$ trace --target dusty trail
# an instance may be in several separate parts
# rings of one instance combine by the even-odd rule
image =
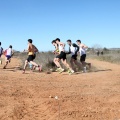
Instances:
[[[70,75],[66,73],[59,74],[57,73],[48,74],[42,73],[34,73],[30,74],[29,71],[23,75],[20,70],[16,70],[13,68],[21,62],[18,59],[14,58],[11,62],[10,66],[7,67],[10,69],[3,70],[1,65],[0,68],[0,120],[119,120],[120,118],[120,66],[118,65],[100,61],[89,59],[87,60],[99,69],[97,71],[84,74]],[[50,94],[53,97],[58,95],[59,99],[58,101],[53,98],[49,98]]]

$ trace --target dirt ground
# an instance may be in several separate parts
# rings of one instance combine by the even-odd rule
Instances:
[[[96,71],[88,73],[81,73],[72,75],[68,75],[66,72],[61,74],[57,73],[48,74],[44,73],[30,73],[30,71],[27,71],[26,74],[22,74],[22,71],[13,68],[21,62],[15,58],[11,62],[11,63],[6,70],[2,69],[3,65],[0,66],[0,120],[120,120],[120,66],[118,65],[100,61],[96,60],[88,59],[87,61],[91,62],[94,66],[98,68]]]

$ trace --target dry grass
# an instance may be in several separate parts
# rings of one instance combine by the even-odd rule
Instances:
[[[54,72],[56,68],[56,66],[53,61],[53,60],[55,57],[55,55],[50,51],[48,52],[43,52],[37,53],[35,61],[36,63],[43,66],[43,71],[49,72],[50,71]],[[27,57],[27,53],[25,53],[15,52],[14,57],[18,58],[19,60],[20,58],[22,65],[21,63],[21,68],[23,68],[24,63],[28,56]],[[94,66],[92,66],[91,72],[93,72],[97,70],[98,69]],[[70,65],[70,60],[71,56],[69,55],[67,55],[67,61]],[[81,71],[82,69],[83,68],[79,68],[76,66],[78,71]],[[65,66],[61,64],[62,66],[65,70],[66,72],[67,70]],[[78,62],[79,60],[79,55],[78,57]],[[28,68],[29,70],[29,67]]]
[[[118,50],[111,50],[103,53],[105,54],[103,55],[98,56],[94,54],[89,54],[89,58],[96,59],[103,61],[109,62],[113,63],[120,64],[120,51]]]
[[[53,53],[51,52],[40,52],[42,53],[37,53],[35,61],[36,63],[43,66],[43,70],[46,70],[50,68],[55,68],[55,64],[53,62],[53,58],[55,57]],[[21,63],[21,67],[23,67],[24,63],[28,56],[27,53],[23,53],[15,52],[14,57],[16,57],[20,59],[22,64]]]

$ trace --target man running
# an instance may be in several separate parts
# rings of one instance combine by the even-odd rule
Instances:
[[[88,49],[88,45],[87,47],[86,45],[81,43],[81,40],[78,40],[76,41],[79,47],[80,57],[80,61],[85,69],[84,68],[84,72],[86,72],[85,68],[86,70],[86,65],[88,65],[90,69],[91,67],[91,63],[87,63],[85,62],[86,58],[86,49]]]
[[[2,58],[1,57],[3,53],[3,48],[1,46],[1,41],[0,44],[0,64],[2,64]]]
[[[54,47],[55,45],[55,49],[53,53],[56,55],[56,56],[53,61],[57,67],[56,72],[60,71],[61,70],[65,71],[63,70],[65,69],[62,69],[61,65],[57,62],[57,58],[55,58],[59,55],[59,51],[58,44],[57,45],[56,40],[53,40],[52,43]]]
[[[62,73],[63,71],[65,70],[61,68],[60,61],[60,59],[62,63],[68,68],[70,72],[68,73],[74,73],[74,71],[69,65],[66,60],[65,46],[65,44],[59,41],[61,40],[58,38],[57,37],[56,42],[57,43],[59,50],[59,54],[60,55],[56,56],[55,62],[58,66],[59,67],[60,67]]]
[[[26,61],[25,62],[25,63],[23,71],[23,75],[25,72],[26,68],[28,64],[29,63],[33,65],[34,66],[39,68],[39,71],[41,71],[41,66],[37,64],[34,62],[33,61],[35,58],[35,52],[36,48],[35,47],[32,43],[33,42],[32,39],[28,39],[28,57]]]
[[[34,46],[35,48],[34,52],[34,56],[33,60],[35,60],[37,52],[38,52],[38,50],[36,46]],[[36,66],[33,66],[30,62],[29,65],[31,70],[35,70],[36,68]],[[41,68],[42,70],[42,65]]]
[[[12,45],[11,44],[7,50],[6,49],[4,53],[5,55],[5,64],[3,68],[3,69],[7,69],[6,68],[8,64],[9,62],[10,64],[11,58],[13,55]]]
[[[79,52],[79,48],[74,42],[73,44],[71,40],[67,40],[67,44],[69,45],[69,52],[65,53],[67,54],[71,54],[71,58],[70,61],[72,69],[76,70],[75,69],[75,66],[73,65],[77,65],[80,69],[82,66],[82,64],[78,63],[77,58],[77,53]]]

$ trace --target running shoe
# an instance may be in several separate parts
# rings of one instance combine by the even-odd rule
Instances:
[[[65,72],[64,71],[64,69],[60,69],[59,73]]]
[[[69,68],[67,72],[70,73],[71,72]]]
[[[58,68],[54,71],[58,72],[62,69],[60,68]]]
[[[25,74],[25,70],[23,70],[22,74]]]
[[[76,72],[74,70],[70,70],[69,75],[73,74],[74,73]]]

